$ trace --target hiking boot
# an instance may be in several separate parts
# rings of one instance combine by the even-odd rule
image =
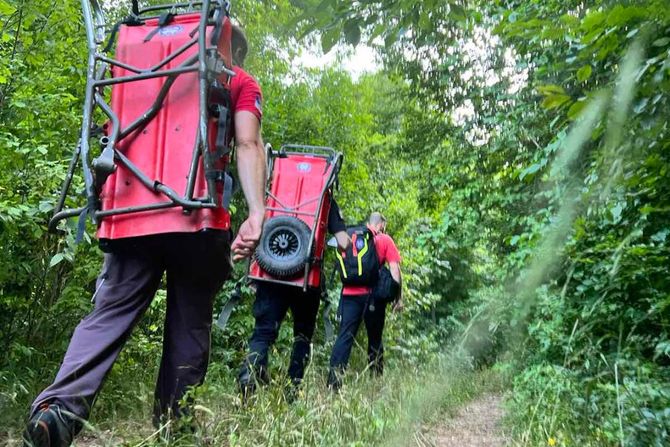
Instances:
[[[69,447],[71,444],[75,435],[79,432],[82,424],[75,419],[71,414],[57,405],[53,404],[49,405],[44,405],[30,420],[27,425],[23,435],[23,447]]]
[[[292,378],[289,383],[285,386],[284,391],[284,396],[287,404],[291,405],[301,397],[301,386],[302,380],[300,379]]]
[[[245,373],[240,376],[238,383],[239,384],[242,403],[246,404],[250,398],[254,393],[256,388],[256,383],[249,373]]]
[[[337,394],[342,386],[342,379],[341,377],[342,373],[337,371],[332,367],[329,371],[327,383],[328,388]]]
[[[270,383],[270,376],[267,370],[267,368],[263,367],[258,368],[258,371],[255,371],[251,368],[246,366],[241,369],[238,378],[238,382],[243,403],[247,403],[250,398],[255,392],[258,385],[266,385]]]

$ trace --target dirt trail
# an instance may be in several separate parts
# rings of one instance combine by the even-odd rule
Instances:
[[[421,439],[417,439],[417,444],[421,446],[442,447],[498,447],[507,445],[508,439],[502,429],[501,420],[503,416],[502,403],[502,396],[495,394],[487,394],[469,403],[458,411],[454,417],[447,419],[441,424],[431,428],[421,436]]]

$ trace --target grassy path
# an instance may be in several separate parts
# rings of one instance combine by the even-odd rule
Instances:
[[[483,395],[460,408],[455,415],[434,427],[417,439],[417,444],[422,447],[495,447],[508,445],[508,440],[501,425],[503,415],[502,404],[502,395],[495,393]]]

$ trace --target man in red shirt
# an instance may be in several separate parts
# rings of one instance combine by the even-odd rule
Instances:
[[[216,219],[217,213],[225,213],[224,209],[202,210],[190,231],[176,230],[172,220],[164,218],[171,210],[155,211],[152,218],[162,223],[150,234],[131,226],[131,236],[108,240],[103,267],[97,285],[94,310],[79,323],[75,330],[55,381],[38,396],[32,406],[31,419],[24,434],[24,445],[43,447],[69,446],[86,419],[105,378],[135,325],[149,306],[164,274],[167,279],[167,304],[162,357],[155,393],[155,423],[166,417],[177,417],[185,410],[178,404],[188,388],[202,383],[208,366],[212,317],[213,298],[231,271],[231,250],[236,260],[247,257],[253,252],[260,238],[264,216],[265,152],[261,135],[262,101],[261,91],[256,81],[241,68],[247,53],[246,39],[241,29],[234,27],[232,45],[236,74],[231,81],[231,95],[238,176],[249,210],[248,218],[243,222],[232,245],[228,219]],[[174,151],[192,151],[192,146],[170,148]],[[129,219],[144,219],[146,214],[129,214]]]
[[[287,395],[289,399],[295,398],[300,385],[310,356],[312,338],[316,324],[319,306],[324,285],[324,278],[321,279],[321,288],[309,288],[305,291],[290,285],[275,284],[261,281],[256,283],[256,294],[253,310],[255,325],[249,344],[249,351],[240,369],[238,378],[244,400],[254,392],[257,382],[269,382],[268,363],[269,351],[279,335],[280,327],[288,311],[292,314],[294,340],[288,368],[288,375],[292,385],[288,390]],[[327,221],[328,232],[334,235],[340,250],[346,250],[352,242],[346,231],[346,225],[335,200],[331,198],[331,205]]]
[[[358,286],[344,285],[342,292],[339,311],[341,316],[341,321],[338,335],[331,355],[328,385],[337,390],[341,385],[341,375],[347,365],[358,329],[362,319],[365,324],[368,337],[368,358],[372,373],[381,375],[383,371],[383,350],[382,335],[385,321],[386,305],[377,303],[370,307],[370,296],[372,292],[372,286]],[[386,219],[381,213],[373,212],[370,216],[367,226],[374,235],[374,242],[380,267],[387,263],[392,277],[400,286],[400,294],[393,306],[393,310],[400,310],[403,305],[402,299],[401,272],[400,268],[401,256],[392,238],[386,234]]]

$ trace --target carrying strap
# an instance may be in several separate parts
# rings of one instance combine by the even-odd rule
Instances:
[[[159,16],[158,23],[158,27],[153,29],[145,38],[144,41],[145,43],[150,41],[157,32],[162,28],[171,23],[175,16],[175,14],[171,12],[165,12]]]
[[[75,239],[75,243],[78,244],[82,241],[86,226],[86,222],[89,212],[89,206],[86,206],[79,215],[77,225],[77,229]]]
[[[336,273],[337,275],[337,266],[333,268],[323,293],[323,299],[326,304],[323,309],[322,314],[322,318],[324,326],[325,338],[327,342],[333,340],[335,336],[334,328],[330,318],[331,308],[332,310],[333,304],[328,299],[327,291],[333,286]]]
[[[218,112],[217,131],[217,136],[215,142],[216,157],[221,158],[230,153],[231,151],[230,147],[228,143],[229,139],[230,119],[230,113],[229,108],[223,105],[217,105]]]
[[[93,218],[94,214],[98,208],[98,199],[94,197],[89,199],[85,208],[83,209],[78,218],[77,229],[75,240],[75,243],[78,244],[82,241],[85,231],[86,227],[86,220],[90,215],[94,224],[98,222]]]
[[[243,283],[247,281],[248,278],[245,276],[236,282],[235,287],[228,300],[221,311],[215,323],[215,324],[219,329],[224,330],[235,307],[242,299],[242,290],[241,290]]]
[[[230,106],[232,101],[229,89],[217,80],[215,80],[210,87],[210,96],[209,101],[210,115],[217,119],[217,134],[215,142],[215,150],[214,157],[221,158],[232,152],[229,144],[232,127],[232,115]]]

